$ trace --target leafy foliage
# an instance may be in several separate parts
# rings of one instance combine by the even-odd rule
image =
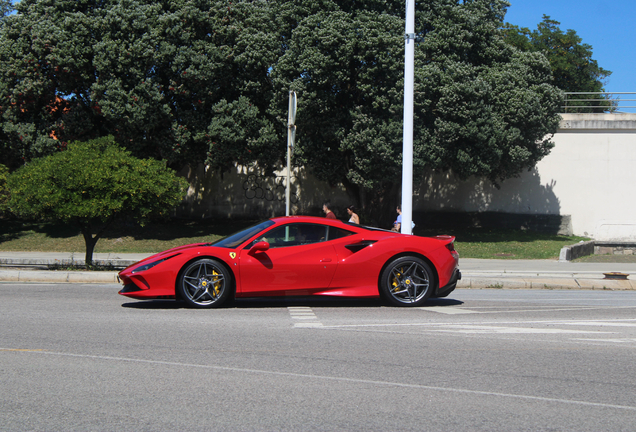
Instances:
[[[2,20],[14,10],[14,8],[11,0],[0,0],[0,25],[2,25]]]
[[[86,262],[91,263],[94,245],[106,229],[117,219],[132,218],[142,222],[154,217],[166,216],[182,201],[186,181],[176,177],[173,171],[165,167],[164,163],[150,159],[138,159],[116,145],[111,136],[90,141],[70,143],[67,150],[35,160],[11,174],[8,179],[10,193],[9,208],[17,216],[39,220],[60,221],[80,227],[86,243]]]
[[[249,163],[258,159],[263,166],[272,165],[279,157],[283,142],[276,149],[272,121],[265,112],[272,94],[266,74],[278,49],[272,20],[266,2],[238,2],[203,0],[130,1],[66,0],[56,1],[24,0],[17,4],[18,14],[8,17],[0,38],[0,107],[4,137],[3,160],[13,168],[33,158],[52,153],[70,141],[91,139],[110,134],[137,156],[165,159],[172,164],[208,162],[225,167],[231,162]]]
[[[422,26],[426,31],[426,37],[417,53],[422,67],[416,70],[416,100],[418,116],[417,150],[422,163],[437,170],[450,170],[464,180],[472,175],[486,177],[496,184],[534,166],[538,160],[548,154],[553,145],[547,137],[556,132],[560,119],[558,115],[562,99],[562,93],[551,84],[551,71],[546,58],[537,53],[521,52],[505,42],[498,30],[501,25],[507,3],[503,1],[476,1],[459,4],[453,1],[430,2],[424,16]]]
[[[553,84],[549,64],[541,54],[521,52],[505,42],[500,30],[508,3],[502,0],[436,0],[417,4],[416,28],[423,39],[416,47],[414,166],[416,177],[425,168],[441,171],[450,170],[461,178],[484,176],[497,183],[527,170],[550,151],[552,144],[546,137],[557,131],[562,94]],[[273,67],[272,76],[278,92],[289,86],[299,93],[297,163],[311,167],[320,178],[345,185],[352,195],[369,213],[382,214],[392,210],[397,202],[401,169],[404,41],[403,2],[343,4],[324,1],[323,10],[305,15],[299,12],[284,54]]]
[[[356,200],[364,201],[361,195],[366,191],[375,191],[374,197],[381,198],[392,190],[400,175],[402,124],[402,89],[399,83],[403,73],[403,22],[398,16],[382,13],[365,4],[370,10],[361,7],[348,9],[331,2],[324,9],[298,20],[285,53],[273,68],[272,76],[279,92],[290,87],[300,94],[297,121],[299,142],[295,152],[296,163],[310,167],[317,176],[334,184],[343,182]]]
[[[604,92],[604,80],[611,75],[611,72],[600,67],[597,61],[592,58],[592,46],[584,43],[574,30],[570,29],[564,32],[559,28],[560,22],[553,20],[545,14],[535,30],[523,28],[506,23],[504,30],[505,39],[510,44],[525,52],[540,52],[548,59],[554,78],[554,85],[566,92]],[[609,109],[614,105],[603,95],[572,95],[571,98],[592,99],[598,100],[570,104],[576,106],[599,106],[599,109],[591,108],[579,108],[574,112],[602,112]]]
[[[306,166],[323,180],[344,184],[354,201],[373,214],[392,210],[397,202],[401,176],[404,39],[404,1],[392,0],[347,1],[324,0],[273,1],[259,0],[119,0],[21,0],[0,33],[0,160],[13,169],[28,160],[63,149],[67,142],[92,139],[110,134],[135,156],[166,160],[171,166],[204,162],[216,170],[255,162],[266,171],[278,167],[284,158],[288,90],[296,90],[299,96],[295,164]],[[545,137],[556,131],[561,94],[551,83],[551,70],[543,54],[523,52],[504,42],[501,30],[507,5],[504,0],[435,0],[417,3],[416,28],[424,41],[416,47],[416,106],[414,160],[417,175],[424,168],[451,171],[461,177],[484,176],[496,182],[519,174],[549,152],[551,144]]]
[[[0,215],[1,217],[6,210],[8,201],[9,195],[7,184],[7,179],[9,172],[8,168],[0,163]]]

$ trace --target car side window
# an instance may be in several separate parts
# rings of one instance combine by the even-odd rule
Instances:
[[[270,244],[270,248],[294,246],[310,244],[325,241],[327,238],[327,226],[315,224],[290,224],[275,228],[255,240],[252,245],[259,241],[266,241]]]
[[[328,240],[333,240],[345,237],[354,234],[354,232],[335,227],[329,227]]]

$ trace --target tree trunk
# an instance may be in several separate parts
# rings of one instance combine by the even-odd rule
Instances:
[[[99,238],[97,235],[93,236],[90,231],[90,230],[82,228],[81,230],[85,241],[85,266],[88,267],[92,266],[93,262],[93,254],[95,246]]]
[[[85,265],[88,267],[93,265],[93,254],[95,246],[98,240],[113,223],[116,219],[116,216],[112,216],[102,224],[87,222],[83,223],[79,222],[80,228],[85,241],[86,254],[85,255]],[[95,231],[97,231],[96,235],[91,234]]]

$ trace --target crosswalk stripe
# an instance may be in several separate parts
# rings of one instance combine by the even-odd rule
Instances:
[[[303,328],[322,327],[322,325],[313,311],[310,307],[300,306],[289,306],[288,309],[291,319],[294,320],[305,321],[301,322],[294,323],[294,327]]]
[[[476,311],[467,309],[453,307],[435,306],[431,307],[424,307],[418,308],[422,310],[434,312],[451,315],[481,313]]]

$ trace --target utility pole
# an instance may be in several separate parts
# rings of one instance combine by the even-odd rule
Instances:
[[[295,121],[297,102],[296,92],[290,90],[289,95],[288,129],[287,148],[287,166],[286,191],[286,216],[290,216],[290,206],[291,172],[291,154],[293,150],[296,128]]]
[[[414,104],[413,100],[414,96],[414,63],[415,41],[414,23],[415,9],[415,0],[407,0],[406,5],[405,28],[405,66],[404,89],[404,108],[403,131],[403,158],[402,181],[402,195],[401,208],[402,212],[401,233],[406,234],[412,234],[412,208],[413,186],[413,122]]]

